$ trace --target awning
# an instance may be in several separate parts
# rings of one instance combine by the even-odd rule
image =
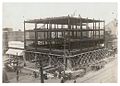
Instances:
[[[11,55],[22,56],[24,51],[25,50],[13,49],[7,49],[9,50],[5,53]]]

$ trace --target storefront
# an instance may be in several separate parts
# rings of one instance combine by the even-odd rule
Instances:
[[[17,60],[16,59],[20,60],[18,61],[21,62],[25,64],[26,62],[24,54],[24,43],[19,41],[10,41],[9,43],[8,41],[8,46],[9,48],[6,53],[7,57],[8,56],[10,64],[13,65],[15,64],[13,63]]]

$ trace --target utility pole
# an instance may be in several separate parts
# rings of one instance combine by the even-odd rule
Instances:
[[[18,83],[19,80],[19,67],[18,69],[19,65],[18,58],[18,52],[16,55],[16,61],[17,59],[16,64],[16,79]]]
[[[39,61],[39,69],[40,75],[41,83],[44,83],[44,79],[43,72],[43,68],[41,56],[40,54]]]

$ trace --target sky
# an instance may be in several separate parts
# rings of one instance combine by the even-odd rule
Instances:
[[[9,28],[13,28],[13,30],[17,30],[19,29],[23,30],[23,21],[25,20],[41,18],[52,17],[65,16],[69,15],[73,15],[75,12],[75,16],[78,16],[80,14],[81,17],[88,18],[86,17],[91,18],[105,20],[106,24],[108,23],[115,18],[116,18],[117,14],[117,3],[108,3],[102,2],[104,3],[97,2],[99,3],[88,2],[82,3],[84,2],[74,3],[67,3],[63,2],[65,3],[3,3],[3,28],[7,27]]]

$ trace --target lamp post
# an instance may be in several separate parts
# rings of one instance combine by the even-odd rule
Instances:
[[[41,82],[41,83],[45,83],[44,82],[43,70],[42,61],[39,57],[39,62],[40,68],[39,72],[40,70],[40,75],[41,77],[40,76]]]
[[[17,59],[16,64],[16,79],[18,83],[19,80],[19,67],[18,69],[19,65],[18,58],[18,52],[16,55],[16,61]]]

